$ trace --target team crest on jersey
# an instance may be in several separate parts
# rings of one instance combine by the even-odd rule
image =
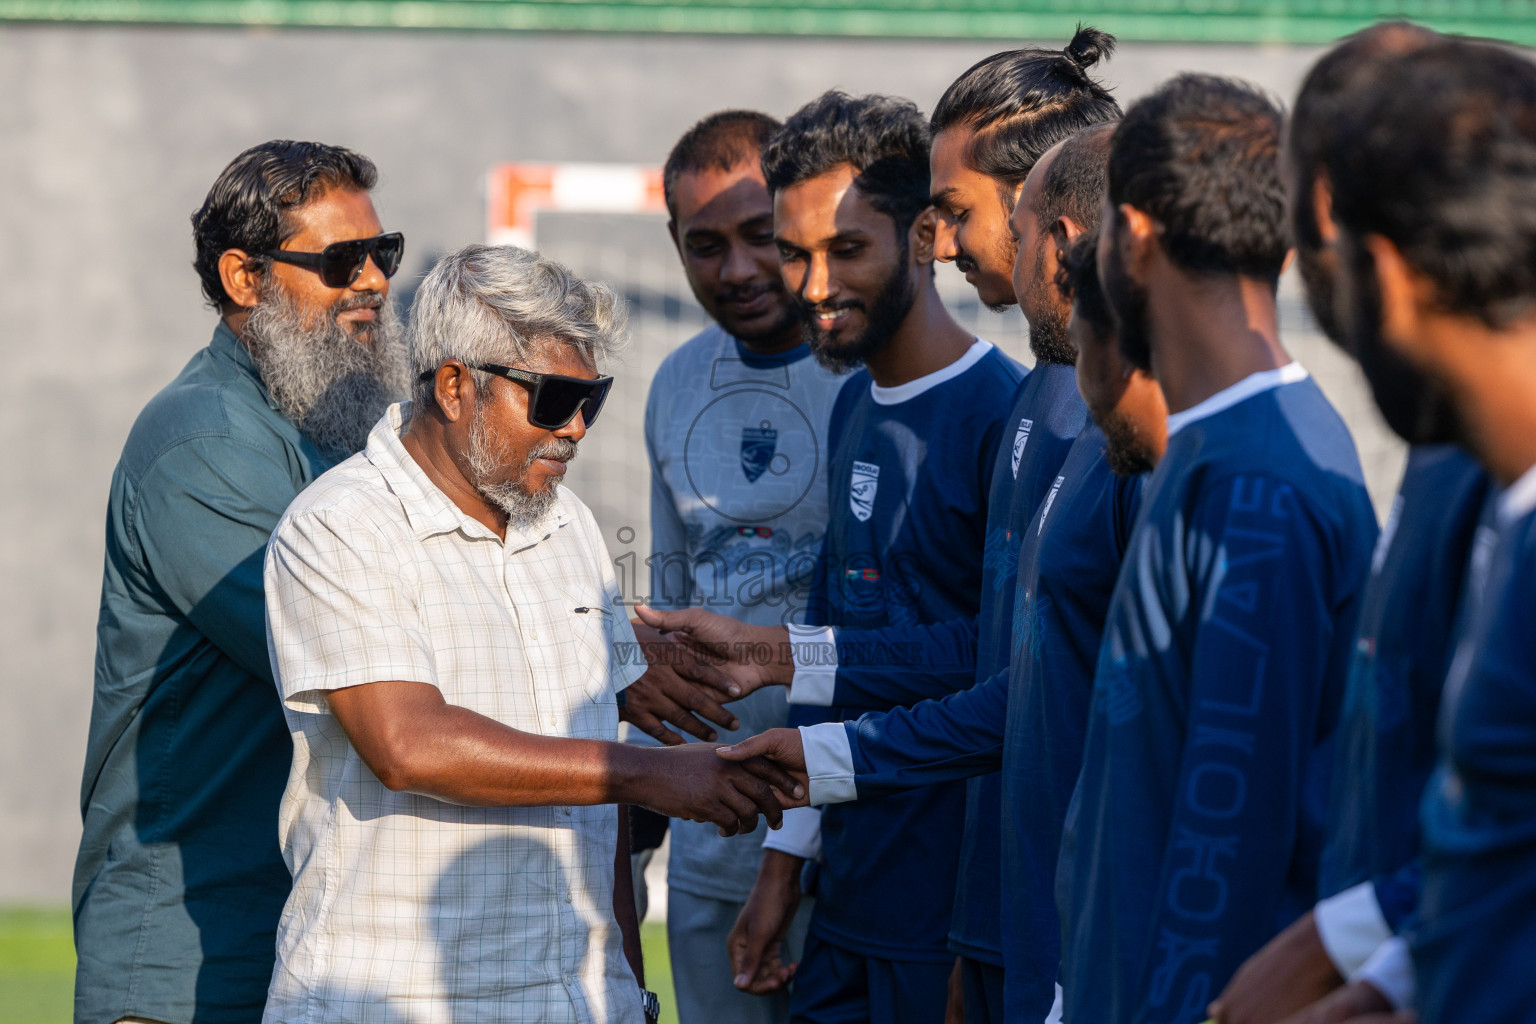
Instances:
[[[741,467],[748,481],[755,483],[769,467],[775,454],[778,431],[773,428],[768,420],[763,420],[759,428],[743,427],[742,432],[740,455]]]
[[[1012,474],[1016,480],[1023,453],[1033,425],[1032,418],[1021,418],[1012,447]]]
[[[854,461],[852,469],[850,492],[850,506],[855,517],[861,522],[868,521],[873,514],[880,467],[876,464]]]

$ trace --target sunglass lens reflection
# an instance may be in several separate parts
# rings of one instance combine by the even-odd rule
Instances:
[[[393,234],[370,239],[352,240],[330,244],[323,252],[325,262],[322,271],[323,278],[328,287],[338,288],[349,287],[361,274],[370,253],[384,277],[391,278],[397,270],[403,253],[403,235]]]
[[[398,269],[403,253],[403,236],[396,234],[379,237],[374,248],[374,258],[382,274],[387,278],[392,277]]]
[[[606,381],[601,383],[593,385],[590,395],[583,404],[582,410],[585,426],[589,429],[594,425],[602,408],[611,385],[611,381]]]
[[[324,262],[322,273],[323,279],[328,286],[334,288],[348,287],[360,274],[367,252],[365,239],[334,243],[326,247],[323,252]]]

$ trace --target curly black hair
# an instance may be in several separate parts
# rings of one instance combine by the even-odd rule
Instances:
[[[904,240],[915,219],[930,205],[929,147],[931,138],[928,125],[916,106],[908,100],[880,95],[853,96],[832,89],[794,112],[763,150],[762,167],[771,194],[828,172],[841,165],[851,165],[856,173],[855,185],[877,210],[893,218],[898,236]]]

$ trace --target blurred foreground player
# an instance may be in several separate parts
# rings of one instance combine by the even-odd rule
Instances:
[[[1247,961],[1210,1010],[1222,1024],[1256,1024],[1281,1020],[1351,980],[1319,1013],[1409,1004],[1412,996],[1371,960],[1410,918],[1418,902],[1419,803],[1436,757],[1435,728],[1441,690],[1463,614],[1473,552],[1486,549],[1488,478],[1474,458],[1457,444],[1461,434],[1443,386],[1425,377],[1385,345],[1366,317],[1354,323],[1354,338],[1344,337],[1336,310],[1337,228],[1328,212],[1327,155],[1340,145],[1348,113],[1387,63],[1444,38],[1417,26],[1385,23],[1358,34],[1323,56],[1304,81],[1287,129],[1286,172],[1296,256],[1312,310],[1326,335],[1360,361],[1387,423],[1412,446],[1401,484],[1373,556],[1346,685],[1321,864],[1319,903]]]
[[[1424,882],[1411,942],[1417,981],[1416,1009],[1425,1023],[1536,1020],[1536,781],[1536,530],[1536,65],[1506,49],[1449,41],[1411,54],[1385,68],[1349,113],[1347,128],[1356,145],[1331,154],[1328,162],[1350,309],[1376,323],[1385,342],[1448,389],[1470,447],[1504,490],[1497,503],[1498,542],[1469,627],[1456,651],[1445,687],[1440,723],[1441,761],[1430,781],[1423,809]]]
[[[1144,489],[1141,515],[1111,602],[1096,672],[1081,778],[1067,815],[1057,877],[1063,936],[1064,1019],[1083,1022],[1202,1021],[1209,1001],[1244,959],[1312,902],[1332,732],[1375,526],[1352,441],[1322,392],[1279,346],[1274,290],[1288,249],[1279,161],[1280,112],[1254,88],[1232,80],[1187,73],[1169,81],[1126,113],[1112,150],[1098,264],[1127,358],[1157,378],[1169,408],[1167,449]]]

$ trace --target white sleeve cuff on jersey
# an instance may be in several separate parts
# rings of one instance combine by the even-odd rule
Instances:
[[[1382,943],[1392,937],[1392,931],[1383,915],[1375,895],[1374,885],[1367,881],[1317,903],[1314,909],[1314,921],[1323,945],[1341,976],[1351,980]]]
[[[829,707],[833,705],[837,664],[837,654],[833,627],[813,627],[789,625],[788,630],[792,647],[794,670],[787,700],[792,704]]]
[[[1401,937],[1395,936],[1383,943],[1361,968],[1353,980],[1368,982],[1392,1003],[1394,1008],[1400,1010],[1412,1006],[1416,990],[1416,979],[1406,940]]]
[[[819,808],[809,807],[787,809],[784,813],[782,827],[778,830],[768,830],[762,845],[764,850],[774,850],[809,860],[817,859],[821,852],[820,822],[821,812]]]
[[[850,744],[844,722],[832,722],[799,727],[809,782],[809,799],[813,806],[858,800]]]

